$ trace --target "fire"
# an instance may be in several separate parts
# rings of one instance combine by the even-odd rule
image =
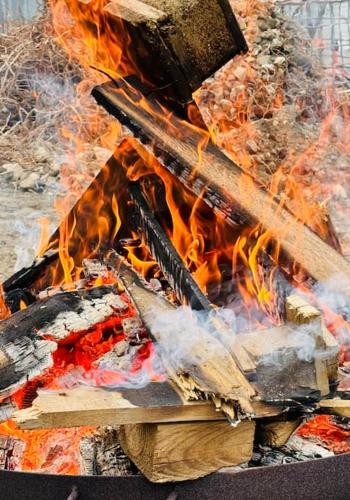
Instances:
[[[0,285],[0,320],[4,319],[9,316],[11,315],[11,311],[9,309],[7,305],[4,297],[4,293],[2,285]]]
[[[157,175],[163,192],[166,217],[162,216],[154,187],[144,189],[153,210],[158,213],[164,228],[179,254],[203,291],[218,305],[231,305],[222,298],[223,290],[232,290],[231,298],[236,304],[238,295],[252,321],[250,327],[259,326],[264,316],[263,325],[278,322],[280,314],[275,281],[278,267],[282,265],[278,241],[273,243],[273,235],[264,231],[262,227],[232,228],[219,216],[210,213],[201,199],[192,195],[147,152],[136,141],[130,140],[131,146],[117,153],[126,166],[127,179],[142,181],[146,185],[148,177]],[[201,139],[198,145],[198,163],[211,136],[243,169],[257,176],[259,167],[250,150],[259,147],[259,130],[251,116],[268,117],[283,111],[285,101],[283,71],[276,73],[276,92],[266,94],[268,85],[260,79],[252,63],[259,24],[274,3],[261,1],[241,2],[234,1],[234,10],[245,29],[245,35],[252,50],[245,55],[238,57],[231,63],[230,70],[238,81],[234,82],[235,98],[221,106],[209,117],[203,114],[210,133],[201,130]],[[54,28],[58,41],[73,60],[77,60],[86,70],[86,80],[78,85],[88,88],[106,79],[105,74],[117,79],[132,74],[144,79],[135,63],[129,37],[121,21],[111,21],[104,9],[107,2],[102,0],[90,2],[51,0]],[[94,214],[87,208],[88,203],[80,203],[74,212],[61,226],[57,241],[60,263],[55,276],[46,281],[70,283],[79,277],[82,258],[95,256],[123,232],[123,200],[111,196],[117,184],[111,184],[106,194],[102,185],[97,195],[90,190],[90,194],[94,199]],[[328,93],[329,106],[320,111],[324,116],[317,141],[307,145],[301,153],[290,148],[264,187],[304,223],[308,225],[326,240],[331,238],[325,208],[318,203],[319,187],[305,189],[302,177],[304,171],[313,161],[315,154],[327,148],[328,140],[337,117],[339,100],[331,93],[331,84]],[[161,106],[154,108],[133,88],[133,98],[149,112],[156,114],[173,133],[181,137],[187,126],[203,126],[196,107],[190,106],[188,113],[193,125],[183,123]],[[157,266],[142,243],[138,248],[126,248],[131,264],[146,276],[156,272]],[[106,217],[104,198],[112,202],[115,220]],[[301,98],[296,103],[300,115],[306,109],[307,101]],[[89,228],[81,229],[83,215],[88,213],[91,221]],[[76,144],[75,150],[79,151],[79,138],[66,132],[67,136]],[[253,101],[248,89],[253,86],[255,95],[260,95],[259,102]],[[120,130],[113,131],[112,121],[106,136],[116,137]],[[291,275],[300,278],[300,269],[295,267],[288,270]],[[245,182],[246,177],[242,176],[242,190],[250,192]],[[136,159],[132,166],[134,148],[142,160]],[[195,96],[201,110],[201,90]],[[77,233],[85,236],[77,239]]]
[[[341,420],[329,415],[317,415],[309,420],[298,429],[297,434],[305,438],[310,438],[313,440],[319,441],[326,446],[336,454],[343,453],[350,453],[350,431],[348,427],[342,427]]]
[[[65,200],[58,208],[64,217],[59,229],[47,245],[43,243],[48,234],[45,224],[40,249],[41,255],[49,248],[58,249],[59,259],[35,285],[37,290],[64,284],[72,287],[81,276],[84,258],[97,258],[105,251],[116,246],[118,240],[137,241],[141,236],[132,228],[126,227],[126,212],[132,208],[125,189],[129,181],[138,181],[149,204],[181,258],[202,290],[214,304],[237,310],[242,321],[241,329],[258,328],[281,322],[281,314],[276,285],[279,269],[284,266],[275,236],[258,225],[254,227],[233,227],[207,206],[203,200],[182,186],[181,182],[162,167],[152,154],[131,137],[118,147],[113,156],[67,216],[72,199]],[[259,144],[259,129],[251,116],[270,117],[276,112],[282,112],[285,102],[282,73],[278,74],[276,92],[269,93],[264,81],[260,81],[251,63],[251,51],[233,62],[231,68],[238,82],[232,102],[225,102],[211,117],[203,116],[209,131],[202,130],[203,123],[196,106],[189,106],[188,113],[191,124],[181,121],[161,105],[155,109],[134,89],[134,97],[138,104],[161,118],[165,126],[179,137],[186,133],[187,127],[201,128],[198,146],[198,164],[210,139],[221,147],[245,171],[259,178],[259,164],[252,153]],[[93,86],[106,80],[108,75],[117,79],[132,74],[145,81],[134,60],[130,39],[121,21],[110,21],[104,10],[107,0],[81,1],[50,0],[55,34],[72,61],[78,61],[85,70],[86,78],[77,85],[77,99],[85,100]],[[316,153],[324,152],[340,115],[350,118],[349,108],[336,97],[330,86],[327,96],[328,105],[316,140],[299,151],[287,150],[272,174],[264,184],[272,196],[325,239],[330,237],[323,207],[316,201],[319,191],[310,187],[306,190],[302,182],[302,173],[312,165]],[[86,379],[98,385],[123,382],[123,374],[95,368],[94,362],[124,339],[120,317],[113,317],[88,331],[76,332],[59,344],[53,356],[53,367],[42,376],[28,383],[12,397],[19,407],[30,405],[39,387],[60,388],[61,377],[80,367]],[[93,429],[25,432],[17,429],[9,422],[0,426],[0,432],[24,441],[26,448],[21,470],[38,470],[77,474],[77,451],[80,438],[90,433]],[[100,143],[113,150],[122,133],[121,126],[106,117],[102,111],[92,111],[90,125],[68,126],[61,132],[71,147],[66,162],[62,168],[69,191],[76,196],[80,194],[81,186],[71,175],[75,168],[75,156],[84,150],[85,139],[101,130]],[[267,12],[269,2],[235,2],[235,11],[239,11],[247,29],[245,34],[252,47],[257,35],[257,23]],[[159,276],[159,268],[141,239],[138,245],[125,245],[123,249],[134,268],[148,278]],[[146,368],[153,380],[159,380],[159,376],[152,372],[153,345],[146,341],[131,369],[132,374]],[[350,331],[348,323],[331,311],[325,311],[326,322],[337,336]],[[317,432],[332,433],[330,420],[316,421]],[[90,287],[114,282],[115,276],[99,277]],[[349,149],[345,139],[350,127],[348,121],[337,147]],[[295,266],[288,269],[293,284],[303,271]],[[252,101],[248,86],[264,97],[258,102]],[[300,98],[296,107],[301,116],[308,104]],[[247,175],[242,175],[242,191],[249,193]],[[0,296],[0,315],[5,318],[8,312]],[[195,98],[201,108],[200,91]],[[135,315],[130,304],[128,315]],[[343,358],[348,360],[348,352],[343,352]],[[66,454],[69,447],[73,455]]]
[[[78,475],[80,471],[79,466],[79,446],[81,438],[91,434],[95,429],[91,427],[83,427],[72,429],[25,431],[18,429],[13,422],[9,421],[0,425],[0,435],[5,435],[19,440],[24,443],[24,452],[21,461],[21,472],[41,471],[43,473],[52,473],[68,475]]]

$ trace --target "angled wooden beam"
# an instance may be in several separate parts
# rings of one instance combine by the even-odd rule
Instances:
[[[161,110],[155,108],[154,113],[149,111],[154,105],[149,101],[140,102],[141,96],[128,94],[127,87],[119,87],[114,83],[106,83],[95,88],[92,93],[98,103],[114,116],[134,134],[143,143],[151,145],[159,161],[189,189],[204,200],[212,208],[232,224],[260,224],[262,228],[270,233],[272,239],[277,241],[283,253],[291,262],[299,264],[311,278],[326,285],[335,277],[340,275],[345,279],[337,282],[337,291],[344,294],[350,301],[350,264],[335,250],[282,206],[237,165],[225,156],[218,148],[210,144],[199,153],[199,148],[206,141],[203,135],[174,117],[169,121]]]

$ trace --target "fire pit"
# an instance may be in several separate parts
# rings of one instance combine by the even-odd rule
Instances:
[[[349,104],[346,94],[334,86],[340,70],[332,66],[333,81],[313,57],[308,38],[269,1],[249,5],[221,0],[204,2],[176,0],[52,1],[53,18],[60,42],[92,72],[92,97],[125,128],[112,157],[61,224],[30,268],[22,269],[4,283],[0,345],[0,468],[12,471],[20,470],[65,475],[61,478],[46,476],[47,484],[38,487],[40,476],[4,472],[6,492],[13,479],[19,492],[22,479],[43,495],[48,484],[60,496],[90,498],[125,487],[124,497],[136,489],[142,497],[212,497],[214,490],[224,497],[233,490],[262,496],[301,495],[295,488],[302,474],[305,485],[304,497],[346,496],[342,481],[347,473],[350,431],[349,376],[348,372],[350,265],[342,254],[342,241],[318,197],[322,193],[305,186],[312,166],[338,149],[344,162],[349,162],[347,142]],[[141,474],[153,482],[186,481],[180,486],[150,486]],[[83,475],[123,476],[117,480],[78,477]],[[208,478],[191,484],[185,482],[217,472]],[[333,470],[331,480],[324,472]]]

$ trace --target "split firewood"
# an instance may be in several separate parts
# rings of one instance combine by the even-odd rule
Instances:
[[[224,422],[199,422],[179,424],[146,424],[126,426],[122,426],[119,431],[119,438],[123,449],[130,458],[150,481],[161,483],[171,481],[180,481],[199,478],[223,468],[240,464],[249,461],[252,455],[255,430],[255,421],[244,421],[233,427]]]
[[[315,364],[317,384],[322,396],[329,394],[330,390],[330,382],[335,383],[337,379],[339,362],[338,361],[339,346],[336,340],[327,329],[323,321],[321,313],[319,310],[312,306],[304,299],[297,295],[290,295],[286,301],[286,308],[287,320],[296,325],[303,325],[303,331],[313,337],[315,344]],[[334,350],[334,355],[330,357],[324,353]]]
[[[82,332],[103,321],[117,312],[124,311],[129,306],[115,291],[113,287],[100,287],[80,292],[63,293],[35,303],[25,309],[14,314],[0,323],[0,397],[6,397],[26,382],[41,374],[53,365],[52,354],[57,348],[57,343],[69,337],[71,333]]]
[[[0,423],[5,422],[11,418],[13,414],[16,410],[17,409],[14,403],[13,404],[10,398],[3,401],[0,404]]]
[[[54,261],[58,258],[58,250],[48,250],[44,255],[36,258],[30,267],[24,268],[20,270],[13,275],[3,283],[3,289],[5,293],[9,293],[17,289],[22,289],[30,288],[33,284],[41,275],[46,269],[49,264]]]
[[[192,94],[202,82],[237,54],[247,50],[246,44],[228,0],[113,0],[108,2],[104,9],[104,17],[111,31],[117,33],[121,39],[128,40],[128,48],[124,56],[129,59],[130,73],[147,75],[147,83],[158,95],[174,99],[178,102],[186,103],[192,100]],[[91,2],[84,0],[83,13]]]
[[[141,106],[125,95],[126,87],[118,88],[115,84],[107,83],[94,88],[93,95],[99,104],[103,106],[145,144],[152,144],[152,151],[165,168],[178,177],[186,187],[199,196],[212,208],[233,224],[260,224],[262,228],[270,233],[272,238],[278,242],[284,255],[289,261],[298,263],[308,276],[319,282],[326,283],[335,276],[341,275],[348,279],[343,282],[350,282],[350,264],[335,250],[289,212],[275,201],[272,196],[257,185],[251,176],[243,172],[241,168],[226,157],[218,148],[210,143],[201,153],[201,162],[198,161],[198,145],[203,143],[203,135],[175,119],[173,125],[164,123],[158,115],[149,113]],[[338,282],[338,291],[350,300],[350,287]]]
[[[290,437],[297,428],[301,422],[300,418],[295,420],[279,420],[263,422],[259,423],[258,434],[259,432],[259,439],[264,446],[269,446],[278,448],[283,446],[286,444]]]
[[[116,254],[110,255],[110,261],[119,274],[120,278],[128,291],[149,332],[157,344],[162,360],[170,375],[181,388],[188,399],[198,400],[204,398],[211,398],[218,409],[222,409],[232,422],[236,421],[239,416],[250,416],[254,413],[251,401],[256,393],[236,364],[232,356],[222,343],[208,333],[205,329],[198,326],[196,333],[197,342],[193,342],[193,331],[190,338],[186,339],[186,332],[183,332],[183,340],[177,338],[173,339],[160,328],[158,319],[160,315],[170,315],[168,321],[175,321],[174,313],[176,308],[165,299],[146,287],[137,274],[125,261]],[[186,344],[191,340],[190,349]],[[181,340],[182,343],[180,349],[178,344]]]
[[[273,399],[304,399],[309,397],[314,398],[313,394],[316,390],[322,397],[330,394],[330,386],[337,382],[339,361],[339,345],[323,323],[321,313],[314,307],[309,304],[301,297],[293,295],[286,299],[287,324],[265,330],[238,335],[238,342],[245,348],[256,364],[257,385],[260,393],[268,400]]]
[[[343,399],[337,398],[333,398],[335,399],[326,399],[319,402],[318,406],[322,409],[323,409],[340,416],[350,418],[350,400]]]

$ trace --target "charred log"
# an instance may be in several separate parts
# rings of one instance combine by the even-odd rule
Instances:
[[[98,430],[90,436],[82,438],[80,445],[81,470],[84,475],[103,476],[114,476],[114,477],[135,475],[138,474],[138,470],[125,454],[121,447],[118,436],[118,430],[114,427],[105,427]]]
[[[1,322],[0,327],[0,396],[5,397],[14,392],[18,387],[42,373],[53,365],[52,354],[57,348],[57,343],[65,339],[73,332],[82,332],[112,315],[118,310],[121,311],[129,306],[115,293],[113,287],[101,287],[79,292],[63,293],[35,303],[25,309],[18,312]]]
[[[21,440],[6,436],[0,436],[0,470],[18,470],[25,447],[25,443]]]
[[[159,264],[161,269],[175,292],[179,300],[188,304],[195,310],[210,310],[211,306],[210,302],[201,291],[189,272],[184,265],[180,257],[157,220],[149,208],[137,183],[130,186],[131,194],[138,217],[142,234],[145,236],[146,242],[153,256]]]

